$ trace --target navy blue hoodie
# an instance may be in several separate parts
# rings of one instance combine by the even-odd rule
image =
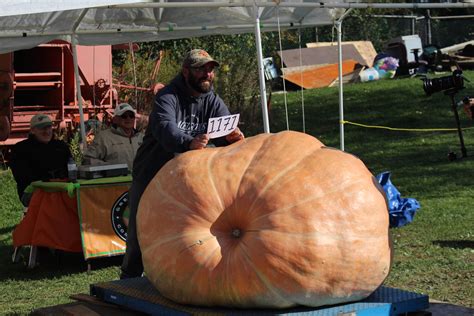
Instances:
[[[133,179],[146,186],[165,163],[174,157],[176,153],[182,153],[189,150],[190,143],[196,135],[206,133],[209,118],[231,115],[223,100],[212,90],[197,97],[191,96],[189,89],[186,85],[184,77],[180,73],[171,83],[159,92],[155,98],[154,106],[149,118],[149,123],[143,141],[136,154],[133,167]],[[223,137],[212,141],[217,146],[223,146],[228,144]]]

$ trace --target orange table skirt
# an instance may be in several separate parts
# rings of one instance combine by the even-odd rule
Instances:
[[[82,247],[76,197],[69,197],[66,191],[52,192],[46,192],[40,189],[36,189],[33,194],[26,215],[13,231],[13,245],[16,247],[27,245],[42,246],[50,248],[73,252],[82,252]]]

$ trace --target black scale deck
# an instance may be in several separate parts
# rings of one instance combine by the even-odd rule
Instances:
[[[144,277],[93,284],[91,288],[91,294],[107,302],[116,304],[137,311],[153,315],[277,315],[289,315],[293,316],[302,315],[329,316],[341,315],[362,316],[370,316],[395,315],[427,309],[429,305],[428,296],[416,293],[383,286],[378,289],[370,296],[362,301],[332,306],[314,307],[299,307],[287,309],[271,310],[267,309],[261,310],[250,310],[200,307],[178,304],[162,296],[150,282]]]

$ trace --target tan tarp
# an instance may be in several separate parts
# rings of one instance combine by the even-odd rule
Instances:
[[[376,58],[377,53],[371,41],[345,41],[341,43],[343,46],[343,52],[348,45],[353,45],[359,54],[360,54],[364,61],[363,65],[370,67],[372,66],[375,56]],[[310,48],[333,46],[337,48],[337,43],[333,42],[320,42],[316,43],[307,43],[306,46]]]
[[[282,59],[285,67],[293,67],[334,64],[338,64],[338,53],[337,46],[326,46],[324,47],[293,49],[285,50],[278,53]],[[358,52],[354,45],[345,45],[342,51],[342,60],[354,60],[361,64],[365,64],[365,60]]]

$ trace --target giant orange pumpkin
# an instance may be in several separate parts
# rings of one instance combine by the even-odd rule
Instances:
[[[148,186],[140,202],[137,220],[137,228],[146,276],[163,295],[177,302],[188,304],[242,307],[267,307],[282,308],[298,305],[319,306],[363,299],[375,290],[389,274],[391,257],[388,212],[384,194],[375,179],[362,162],[354,156],[325,146],[316,139],[303,133],[286,131],[275,134],[264,134],[248,138],[226,147],[190,151],[173,159],[162,168]]]

